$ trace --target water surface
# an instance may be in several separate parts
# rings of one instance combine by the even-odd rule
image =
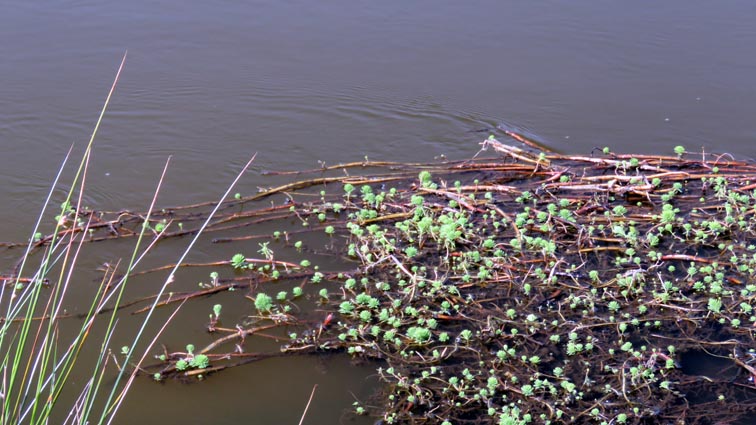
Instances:
[[[247,195],[271,183],[259,171],[269,169],[299,169],[364,159],[429,161],[439,157],[466,158],[476,154],[479,141],[500,124],[518,127],[558,152],[584,154],[606,145],[619,152],[670,153],[676,144],[691,150],[726,152],[740,158],[755,157],[756,107],[755,3],[747,1],[588,2],[448,2],[444,1],[222,2],[140,1],[135,2],[49,1],[5,2],[0,7],[0,191],[0,240],[25,239],[55,171],[73,142],[76,152],[83,150],[123,51],[129,50],[126,68],[96,143],[88,186],[87,204],[98,209],[146,208],[167,156],[173,159],[159,203],[166,206],[215,199],[252,154],[258,152],[254,170],[243,179],[239,191]],[[347,359],[330,359],[324,373],[314,373],[312,359],[291,359],[213,377],[204,387],[139,383],[124,412],[123,423],[131,423],[159,413],[137,408],[152,397],[164,397],[166,407],[185,402],[187,408],[166,410],[176,422],[192,423],[203,400],[223,394],[207,403],[216,423],[237,423],[254,415],[258,423],[292,422],[315,382],[328,388],[314,404],[318,410],[307,423],[331,424],[344,420],[343,411],[366,384],[369,366],[352,375]],[[204,338],[197,329],[173,329],[167,339],[177,342]],[[123,246],[98,247],[98,260],[123,255]],[[208,305],[187,306],[187,314],[205,318]],[[293,397],[282,400],[276,381],[287,382]],[[197,259],[216,250],[207,243],[195,254]],[[258,373],[274,367],[280,374],[259,379]],[[223,247],[232,253],[244,247]]]

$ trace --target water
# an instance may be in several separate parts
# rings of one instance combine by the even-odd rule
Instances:
[[[755,3],[747,1],[711,2],[698,1],[638,2],[478,2],[398,1],[276,2],[199,2],[157,1],[107,2],[62,0],[0,4],[0,200],[0,240],[26,239],[50,181],[70,145],[83,150],[123,51],[128,50],[127,65],[97,141],[89,178],[87,204],[98,209],[145,209],[167,156],[173,156],[159,204],[172,205],[215,199],[252,154],[258,152],[255,169],[243,178],[239,191],[247,195],[270,183],[260,170],[308,168],[363,159],[429,161],[437,157],[466,158],[475,154],[485,133],[474,132],[502,124],[521,128],[555,151],[582,154],[606,145],[619,152],[670,153],[676,144],[691,150],[726,152],[740,158],[755,157],[756,109]],[[217,397],[207,403],[208,412],[223,412],[226,423],[249,419],[250,390],[258,403],[253,414],[259,423],[293,422],[315,382],[330,389],[315,401],[309,423],[338,423],[353,399],[349,391],[368,396],[370,366],[353,375],[346,359],[334,359],[322,374],[312,373],[312,359],[279,360],[280,376],[267,378],[288,382],[295,397],[286,400],[254,376],[269,365],[251,366],[213,378],[203,387],[141,383],[124,410],[123,424],[142,420],[148,412],[138,408],[141,393],[165,396],[165,406],[183,402],[196,408],[170,409],[171,422],[191,422],[209,391]],[[196,328],[174,329],[165,337],[176,344],[205,337]],[[122,254],[122,246],[98,247],[98,260]],[[187,307],[189,313],[206,317],[207,305]],[[218,249],[205,243],[195,255],[195,260]]]

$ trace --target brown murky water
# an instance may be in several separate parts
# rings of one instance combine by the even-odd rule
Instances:
[[[167,156],[174,156],[159,203],[172,206],[217,198],[248,157],[258,151],[256,168],[243,179],[239,191],[247,194],[271,183],[259,171],[266,169],[298,169],[362,159],[429,161],[442,155],[459,159],[475,155],[486,130],[501,125],[518,127],[556,151],[585,154],[597,147],[610,146],[617,152],[670,153],[675,145],[756,158],[756,54],[756,4],[748,1],[574,2],[403,2],[307,1],[204,2],[152,1],[108,2],[61,0],[0,4],[0,164],[0,240],[25,240],[56,170],[71,143],[83,150],[123,51],[129,50],[126,68],[96,144],[89,180],[87,204],[98,209],[145,209]],[[127,401],[120,423],[221,423],[296,423],[314,383],[321,385],[306,424],[351,423],[344,411],[355,400],[370,396],[372,366],[354,366],[343,356],[322,359],[300,358],[265,361],[213,377],[205,384],[188,386],[139,382]],[[170,329],[164,340],[175,345],[203,341],[202,323],[209,311],[207,302],[186,306],[184,326]],[[98,247],[92,264],[123,255],[123,244]],[[246,247],[204,244],[191,257],[196,260],[222,249],[226,255]],[[228,300],[228,310],[243,318],[245,305]],[[182,246],[166,245],[164,255]],[[86,297],[88,284],[78,289]]]

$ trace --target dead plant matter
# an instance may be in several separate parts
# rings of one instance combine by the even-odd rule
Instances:
[[[379,374],[386,384],[378,399],[357,407],[359,413],[371,413],[387,423],[724,423],[747,417],[756,411],[756,311],[756,165],[721,155],[687,153],[680,147],[670,156],[603,154],[584,156],[533,153],[489,139],[482,143],[502,156],[433,164],[384,164],[356,163],[319,170],[321,176],[284,185],[230,201],[207,230],[234,230],[235,235],[217,241],[291,238],[298,233],[325,232],[324,239],[341,241],[332,250],[348,258],[343,270],[320,272],[308,263],[278,261],[269,255],[214,263],[218,267],[247,267],[255,305],[254,319],[233,329],[212,329],[224,335],[197,353],[208,356],[214,370],[264,356],[246,350],[244,340],[253,336],[287,337],[281,352],[296,355],[340,350],[355,356],[379,360]],[[299,279],[301,290],[318,293],[312,282],[326,281],[316,324],[285,306],[296,298],[272,299],[267,283],[283,279]],[[131,236],[140,224],[140,214],[89,212],[93,233],[81,236],[92,241]],[[160,228],[163,238],[192,233],[207,204],[165,209],[151,224],[182,223],[182,227]],[[684,362],[691,352],[724,359],[725,372],[707,376]],[[243,233],[258,224],[294,221],[307,223],[306,227],[276,235]],[[166,353],[155,370],[164,376],[189,373],[176,365],[193,353]],[[165,303],[208,294],[205,290],[177,296]],[[277,328],[297,333],[264,334]],[[218,284],[241,286],[240,278]],[[76,232],[75,222],[65,231]]]

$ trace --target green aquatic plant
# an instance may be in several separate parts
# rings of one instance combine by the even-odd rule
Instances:
[[[273,306],[273,301],[271,297],[264,293],[260,291],[255,298],[254,304],[256,309],[261,313],[268,313],[272,310]]]
[[[230,262],[232,266],[236,269],[242,269],[246,267],[247,265],[246,261],[246,257],[243,254],[237,253],[232,258]]]
[[[167,221],[164,219],[163,219],[154,226],[154,230],[158,233],[161,233],[165,231],[167,227]]]
[[[189,362],[189,366],[193,368],[202,369],[207,369],[210,365],[210,361],[208,356],[203,354],[199,354],[194,356],[193,356]]]
[[[264,243],[259,243],[260,248],[258,251],[266,260],[271,261],[275,258],[273,258],[274,253],[269,247],[269,242],[262,242]]]

